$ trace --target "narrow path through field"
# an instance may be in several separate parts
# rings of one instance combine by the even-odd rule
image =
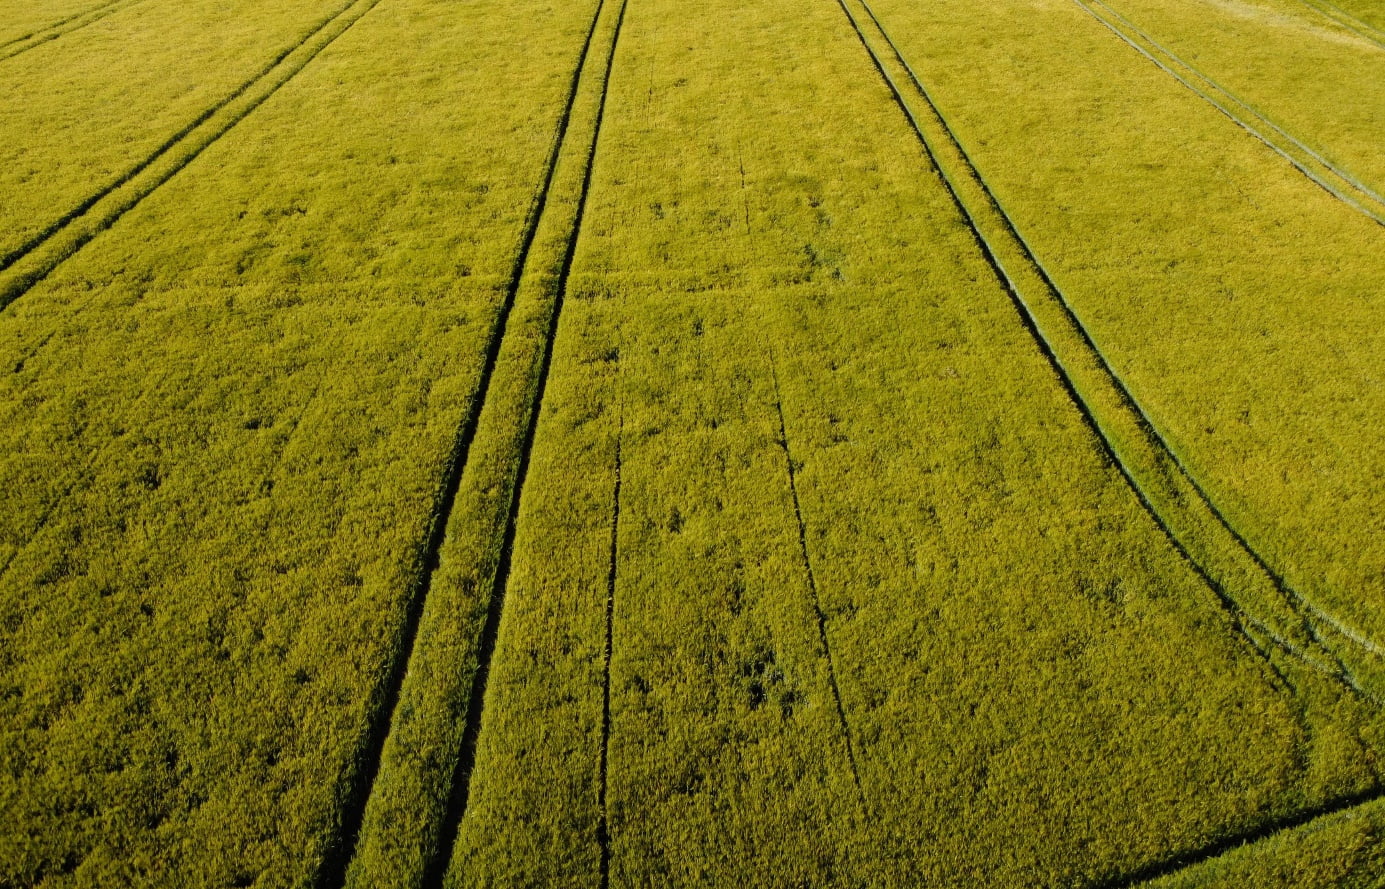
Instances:
[[[569,83],[566,99],[544,167],[544,177],[527,214],[520,243],[509,276],[505,294],[488,335],[484,359],[474,395],[456,435],[430,517],[428,534],[420,551],[414,588],[409,593],[405,619],[386,678],[382,704],[375,709],[354,787],[348,797],[340,827],[339,852],[318,879],[321,886],[338,886],[345,880],[347,868],[354,855],[368,799],[379,771],[385,742],[399,702],[401,689],[417,636],[419,623],[439,562],[439,555],[484,404],[486,400],[521,280],[542,217],[547,205],[556,167],[563,150],[584,67],[600,17],[603,0],[593,16]]]
[[[22,36],[0,43],[0,62],[16,57],[30,50],[81,29],[123,9],[140,4],[145,0],[111,0],[97,6],[69,16]]]
[[[1340,165],[1331,161],[1160,43],[1103,0],[1073,0],[1116,36],[1286,160],[1312,181],[1330,194],[1385,226],[1385,198]],[[1201,81],[1205,88],[1199,87],[1193,80]]]
[[[1270,664],[1267,649],[1248,631],[1256,631],[1291,656],[1337,679],[1357,693],[1368,693],[1337,650],[1344,646],[1371,660],[1381,656],[1378,647],[1318,608],[1285,581],[1231,524],[1157,428],[1096,344],[1067,299],[1017,228],[921,81],[865,0],[856,1],[912,88],[925,118],[918,117],[844,0],[838,1],[905,113],[958,208],[1035,339],[1111,459],[1171,543],[1206,581],[1249,644]]]
[[[150,154],[65,213],[20,246],[0,257],[0,310],[13,303],[185,167],[299,74],[308,64],[378,4],[382,0],[352,0],[316,24],[306,35],[281,51],[249,79],[167,139]]]

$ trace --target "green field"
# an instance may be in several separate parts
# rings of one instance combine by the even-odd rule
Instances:
[[[1385,887],[1385,3],[1380,0],[572,0],[0,0],[0,887],[1083,887]]]

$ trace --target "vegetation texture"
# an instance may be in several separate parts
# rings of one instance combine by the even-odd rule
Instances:
[[[0,887],[915,887],[1348,887],[1385,884],[1385,200],[1385,7],[1376,0],[701,0],[475,0],[0,0]]]

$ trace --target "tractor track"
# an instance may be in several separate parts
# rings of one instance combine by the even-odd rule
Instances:
[[[1295,608],[1290,608],[1305,640],[1297,643],[1251,614],[1194,553],[1156,504],[1105,428],[1097,409],[1082,391],[1011,272],[1006,267],[993,240],[982,231],[982,222],[962,198],[957,181],[946,172],[933,144],[845,0],[837,2],[920,141],[929,160],[967,226],[969,233],[1007,292],[1026,327],[1095,438],[1104,456],[1116,469],[1173,548],[1211,590],[1243,642],[1258,655],[1275,685],[1289,689],[1288,683],[1253,630],[1298,661],[1327,674],[1357,694],[1369,696],[1335,652],[1322,641],[1316,625]],[[997,199],[930,96],[866,1],[858,1],[930,110],[936,124],[957,153],[969,179],[979,191],[1011,247],[1061,312],[1071,338],[1085,352],[1077,357],[1091,364],[1096,384],[1109,389],[1115,408],[1127,416],[1118,417],[1138,429],[1138,443],[1153,453],[1161,475],[1166,468],[1172,482],[1186,485],[1191,477],[1111,367]],[[1221,534],[1231,530],[1199,486],[1187,485],[1222,527]],[[1276,583],[1276,591],[1285,596],[1292,607],[1304,601]],[[1252,550],[1239,553],[1257,565],[1265,564]],[[1245,540],[1233,531],[1228,537],[1241,545]],[[1309,646],[1320,650],[1308,653]]]
[[[868,0],[859,0],[914,86],[928,106],[964,166],[968,177],[978,186],[1007,237],[1014,242],[1027,265],[1032,268],[1068,328],[1075,334],[1077,343],[1115,393],[1119,407],[1131,416],[1142,438],[1181,481],[1213,521],[1215,533],[1223,534],[1290,606],[1306,631],[1308,640],[1323,650],[1334,669],[1355,692],[1365,694],[1323,636],[1323,627],[1363,653],[1385,659],[1385,649],[1307,599],[1239,531],[1159,429],[1111,363],[1026,238],[1019,231],[1012,217],[982,174],[943,113],[873,11]],[[1313,663],[1303,652],[1289,651],[1298,658]],[[948,177],[939,167],[938,173],[945,181]],[[928,149],[930,157],[937,161],[932,150]],[[1368,694],[1378,705],[1382,701]],[[1038,329],[1035,334],[1048,340]]]
[[[0,62],[6,61],[68,34],[72,33],[122,10],[140,4],[146,0],[108,0],[110,1],[67,17],[19,37],[13,38],[0,44]]]
[[[1102,0],[1074,0],[1075,3],[1118,38],[1291,164],[1311,181],[1331,195],[1362,213],[1379,224],[1385,226],[1385,198],[1340,166],[1330,161],[1192,65],[1183,60]],[[1237,112],[1238,107],[1288,143],[1290,147],[1279,144],[1266,132]],[[1121,28],[1122,23],[1149,46],[1143,46]],[[1208,89],[1199,88],[1190,78],[1200,80]],[[1174,69],[1175,64],[1189,75],[1185,76]],[[1110,19],[1099,13],[1096,6],[1106,11]],[[1162,61],[1155,53],[1163,54],[1170,62]],[[1321,169],[1316,171],[1309,166],[1315,162]],[[1303,157],[1295,157],[1293,148],[1302,153]],[[1213,93],[1220,94],[1225,101],[1219,101]]]
[[[299,74],[317,56],[382,1],[378,0],[351,0],[317,23],[307,34],[277,54],[253,76],[164,141],[153,152],[14,249],[0,256],[0,311],[23,296],[65,262],[186,167]],[[253,91],[267,80],[271,81],[265,89]],[[231,107],[241,99],[247,100],[238,107]]]
[[[786,430],[786,424],[776,359],[771,349],[770,364],[778,423],[778,444],[783,452],[788,476],[800,553],[807,579],[819,640],[828,670],[828,677],[839,725],[842,732],[857,798],[863,813],[868,811],[860,775],[853,736],[842,701],[835,658],[828,637],[826,616],[822,608],[820,594],[807,543],[806,529],[798,490],[797,475]]]
[[[1176,550],[1215,594],[1248,645],[1260,654],[1266,669],[1278,683],[1293,693],[1293,685],[1274,663],[1264,645],[1256,640],[1252,630],[1269,634],[1274,645],[1297,659],[1313,665],[1306,654],[1245,613],[1241,607],[1192,555],[1152,504],[1130,470],[1118,457],[1113,443],[1103,433],[1091,408],[1079,397],[1074,384],[982,232],[942,167],[897,87],[866,38],[844,0],[837,0],[924,146],[924,150],[968,224],[969,229],[1009,292],[1026,324],[1108,456],[1142,504]],[[1245,831],[1220,837],[1198,848],[1179,852],[1143,867],[1099,881],[1090,889],[1128,889],[1210,860],[1242,846],[1385,798],[1385,787],[1378,778],[1367,788],[1348,793],[1293,813],[1269,819]],[[855,0],[862,5],[968,165],[971,175],[981,184],[1028,257],[1056,295],[1062,296],[987,186],[942,115],[865,0]],[[1116,384],[1150,431],[1224,527],[1278,585],[1283,583],[1221,514],[1162,439],[1068,308],[1067,312]],[[1342,662],[1313,632],[1311,638],[1337,666],[1334,677],[1358,697],[1378,707],[1381,702],[1374,694],[1361,688]],[[1363,638],[1359,644],[1373,652],[1378,648]],[[1280,588],[1296,597],[1297,593],[1285,585]],[[1348,640],[1358,641],[1344,630]]]
[[[607,578],[607,592],[604,611],[605,629],[603,656],[603,694],[601,744],[599,757],[598,794],[599,821],[597,835],[600,850],[599,877],[599,889],[609,889],[611,860],[612,855],[608,805],[609,791],[609,754],[611,731],[611,672],[614,638],[614,618],[619,552],[619,530],[621,510],[622,476],[622,447],[624,435],[624,402],[619,395],[619,372],[617,372],[618,424],[614,455],[613,511],[610,538],[610,556]]]
[[[518,251],[513,262],[504,296],[487,340],[482,369],[469,406],[456,435],[430,517],[427,537],[416,561],[416,579],[408,597],[404,622],[386,678],[381,704],[373,708],[374,715],[357,759],[365,764],[351,782],[334,850],[316,884],[324,889],[345,885],[348,865],[354,857],[369,798],[379,773],[385,746],[399,706],[404,679],[413,654],[424,609],[440,559],[442,545],[487,398],[523,276],[548,201],[580,87],[581,78],[606,0],[599,0],[571,77],[564,105],[545,164],[544,177],[527,214]],[[492,647],[494,628],[487,621]]]
[[[601,89],[590,140],[587,147],[580,190],[552,296],[539,364],[513,483],[510,489],[502,546],[478,648],[477,665],[468,702],[465,724],[438,847],[425,873],[424,887],[441,889],[450,866],[457,837],[468,805],[480,734],[483,728],[485,698],[511,571],[518,517],[542,408],[567,286],[584,220],[609,89],[611,75],[629,0],[621,0],[601,79]]]
[[[1385,32],[1362,20],[1328,0],[1300,0],[1301,4],[1315,11],[1335,24],[1352,32],[1359,37],[1381,49],[1385,49]]]
[[[1130,889],[1210,861],[1241,848],[1266,840],[1280,833],[1311,825],[1317,821],[1362,807],[1385,798],[1385,788],[1377,786],[1373,789],[1342,795],[1320,804],[1283,817],[1271,819],[1249,830],[1219,838],[1195,849],[1177,853],[1127,873],[1103,880],[1092,885],[1087,889]]]

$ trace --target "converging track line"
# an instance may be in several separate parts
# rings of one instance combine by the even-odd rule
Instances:
[[[828,678],[856,792],[863,814],[868,810],[860,776],[853,737],[843,704],[833,652],[828,638],[826,617],[822,608],[820,595],[807,544],[806,530],[797,483],[797,475],[787,434],[782,395],[775,356],[771,349],[770,362],[778,424],[778,443],[784,455],[789,482],[800,552],[806,575],[820,643],[828,670]]]
[[[530,407],[514,483],[510,493],[500,558],[478,648],[478,663],[468,703],[467,715],[439,847],[425,874],[424,886],[441,887],[450,865],[458,833],[468,805],[479,737],[483,725],[485,696],[510,576],[519,512],[539,421],[568,282],[582,229],[609,89],[610,78],[629,0],[621,0],[612,38],[601,77],[601,90],[590,143],[587,150],[577,206],[557,279],[538,371],[538,378]]]
[[[155,151],[20,246],[0,258],[0,312],[21,297],[192,162],[293,79],[323,51],[373,9],[382,0],[352,0],[318,24],[306,36],[281,52],[254,76],[165,141]],[[269,78],[279,68],[281,75],[259,94],[250,95],[253,88]],[[216,120],[219,114],[244,97],[245,104]],[[63,241],[50,245],[58,234],[68,235]],[[170,162],[162,167],[155,167],[167,158]],[[301,50],[305,50],[297,59],[289,59]],[[79,222],[78,231],[66,231]],[[40,248],[48,246],[52,248],[40,254]],[[109,198],[110,207],[102,207]],[[197,133],[206,124],[205,132]]]
[[[1354,676],[1323,638],[1319,623],[1364,652],[1378,656],[1378,648],[1311,603],[1284,580],[1235,529],[1167,442],[1111,365],[975,165],[930,94],[906,60],[866,0],[858,0],[930,112],[937,128],[941,131],[1001,236],[1034,282],[1042,303],[1057,313],[1060,338],[1069,343],[1073,364],[1086,369],[1087,382],[1105,394],[1109,414],[1103,423],[1102,412],[1086,397],[1050,336],[992,242],[981,230],[982,222],[963,199],[952,176],[941,166],[938,154],[844,0],[838,2],[901,107],[986,258],[1006,288],[1025,323],[1105,451],[1167,538],[1215,593],[1247,640],[1269,662],[1266,650],[1245,630],[1254,628],[1293,657],[1342,682],[1354,692],[1376,700],[1361,689]],[[1200,533],[1211,534],[1269,584],[1293,614],[1293,620],[1306,639],[1297,645],[1252,615],[1193,553],[1153,500],[1105,428],[1107,422],[1127,425],[1135,447],[1144,451],[1160,484],[1184,491],[1183,519],[1202,526]],[[1315,655],[1304,650],[1304,643],[1314,648]]]
[[[384,701],[375,709],[360,758],[365,763],[348,794],[337,843],[339,851],[329,857],[317,884],[323,888],[344,885],[347,868],[354,857],[368,800],[380,770],[385,745],[399,705],[404,678],[415,647],[423,611],[440,561],[440,554],[484,405],[490,395],[490,387],[528,258],[549,199],[558,162],[563,151],[584,68],[606,0],[599,0],[577,60],[546,161],[543,180],[530,206],[503,299],[487,340],[482,369],[470,404],[455,437],[431,515],[427,538],[418,558],[414,585],[407,599],[406,614],[394,658],[386,674]]]

